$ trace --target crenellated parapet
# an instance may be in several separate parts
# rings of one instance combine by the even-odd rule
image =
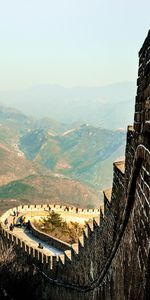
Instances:
[[[89,208],[81,208],[73,206],[64,205],[52,204],[43,204],[33,205],[29,204],[31,205],[22,205],[18,206],[18,210],[21,212],[29,211],[38,212],[38,211],[41,212],[42,210],[45,211],[50,211],[54,210],[60,212],[62,211],[63,212],[65,211],[74,213],[89,214],[98,214],[100,210],[99,208],[87,209]]]
[[[54,267],[53,257],[54,256],[43,253],[42,249],[32,246],[29,246],[28,242],[18,237],[14,232],[10,232],[7,230],[2,226],[1,229],[1,233],[7,240],[9,244],[13,244],[16,251],[22,254],[22,255],[26,255],[30,257],[32,260],[34,262],[44,270],[48,271],[47,272]]]
[[[91,219],[94,213],[97,218],[100,211],[100,209],[83,209],[72,207],[57,205],[24,205],[16,207],[7,211],[2,215],[0,219],[1,223],[1,233],[8,241],[8,242],[13,244],[17,251],[19,250],[24,253],[43,271],[54,280],[58,271],[58,267],[60,270],[60,278],[64,277],[65,279],[64,269],[66,270],[71,263],[74,264],[78,263],[84,252],[86,247],[89,246],[89,242],[94,233],[99,226],[95,219]],[[51,210],[61,213],[61,212],[70,213],[78,216],[87,215],[91,221],[87,225],[83,233],[83,236],[79,238],[78,243],[71,245],[49,235],[39,230],[33,225],[32,221],[32,217],[38,216],[43,217],[48,215]],[[16,231],[10,231],[4,224],[5,219],[13,218],[15,211],[19,212],[19,216],[22,216],[30,219],[31,229],[30,231],[34,237],[38,238],[42,243],[44,242],[48,245],[57,249],[61,251],[58,256],[51,253],[45,253],[45,249],[39,249],[37,242],[35,246],[31,246],[26,238],[20,238],[20,232]]]
[[[139,53],[139,67],[137,83],[137,93],[135,107],[134,128],[138,133],[150,133],[150,81],[150,30],[148,34],[148,35]]]

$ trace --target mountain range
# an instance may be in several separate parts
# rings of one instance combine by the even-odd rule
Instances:
[[[0,199],[4,200],[13,199],[20,202],[24,201],[25,203],[37,201],[51,201],[76,204],[82,206],[98,206],[99,200],[99,196],[104,188],[108,188],[112,180],[112,164],[115,159],[122,158],[124,153],[125,137],[125,131],[122,129],[112,130],[85,124],[76,123],[70,124],[62,123],[49,118],[37,119],[30,117],[15,109],[9,108],[4,106],[0,106],[0,161],[1,165],[0,172]]]
[[[90,188],[85,184],[81,183],[77,180],[66,178],[60,174],[56,174],[39,163],[27,158],[24,152],[20,149],[19,144],[20,138],[26,134],[31,126],[35,127],[34,121],[15,110],[0,107],[1,122],[0,125],[0,212],[6,209],[23,203],[27,204],[32,203],[61,203],[80,206],[83,207],[87,206],[90,207],[99,207],[99,199],[98,194],[94,189]]]
[[[133,82],[123,82],[105,86],[91,87],[75,87],[69,88],[56,85],[41,85],[18,91],[0,91],[0,95],[1,103],[12,106],[21,110],[28,115],[32,115],[36,118],[43,118],[47,117],[56,120],[61,123],[69,124],[76,123],[80,124],[87,123],[96,127],[101,127],[109,129],[115,129],[122,128],[126,129],[127,125],[131,123],[133,119],[134,98],[135,92],[135,86]]]
[[[62,133],[58,134],[51,133],[50,131],[42,129],[31,130],[20,138],[19,147],[25,154],[27,158],[43,166],[56,173],[64,175],[66,177],[77,179],[99,190],[103,189],[106,185],[110,184],[111,176],[105,175],[107,172],[102,170],[104,162],[109,162],[108,165],[112,164],[112,159],[115,155],[117,159],[122,153],[125,140],[125,132],[122,130],[112,130],[97,128],[85,124],[77,128],[72,128]]]

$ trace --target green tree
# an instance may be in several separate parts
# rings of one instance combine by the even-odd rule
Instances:
[[[63,227],[65,222],[63,220],[60,214],[53,211],[49,213],[49,217],[48,215],[47,217],[42,219],[42,224],[44,227],[44,228],[49,230],[52,231],[57,228]]]

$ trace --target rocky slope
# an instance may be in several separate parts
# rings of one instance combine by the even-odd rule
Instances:
[[[0,187],[0,199],[14,199],[20,202],[29,203],[42,203],[40,202],[49,203],[60,203],[79,206],[82,207],[98,207],[100,203],[99,201],[97,192],[75,180],[64,178],[52,176],[40,175],[31,175],[21,180],[14,181]]]

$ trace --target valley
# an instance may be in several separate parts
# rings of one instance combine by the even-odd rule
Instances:
[[[48,118],[40,120],[29,117],[14,109],[0,106],[0,205],[0,209],[6,206],[10,200],[18,203],[51,202],[71,204],[81,207],[98,207],[100,203],[100,199],[102,195],[102,190],[108,187],[112,180],[112,164],[114,160],[122,158],[124,152],[125,136],[125,131],[121,129],[112,130],[99,127],[95,127],[88,124],[63,124]]]

